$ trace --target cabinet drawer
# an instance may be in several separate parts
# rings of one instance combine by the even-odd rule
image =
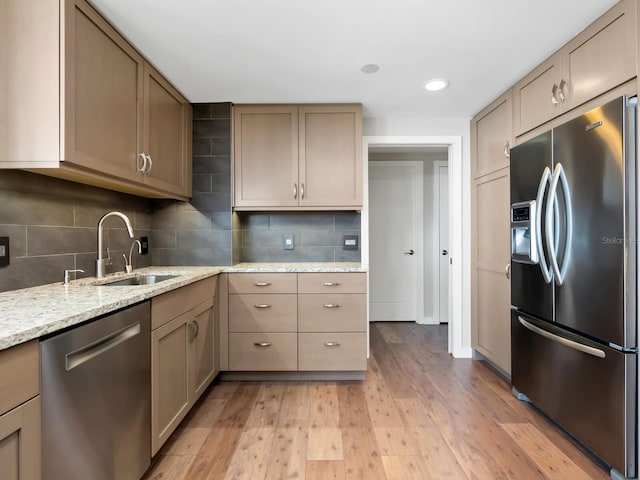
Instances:
[[[0,414],[5,412],[34,397],[39,393],[39,347],[37,339],[29,342],[15,346],[0,352]]]
[[[298,275],[298,293],[366,293],[366,273],[302,273]]]
[[[152,298],[151,305],[152,330],[153,330],[211,298],[215,296],[217,284],[217,276],[213,276],[194,283]]]
[[[231,371],[295,371],[297,367],[297,333],[229,333],[229,366]]]
[[[366,294],[301,294],[298,298],[298,331],[303,332],[361,332],[366,331]]]
[[[297,326],[297,296],[293,294],[244,294],[229,296],[229,332],[296,332]]]
[[[302,371],[366,370],[366,333],[299,333],[298,338],[298,348],[299,352],[298,369]]]
[[[234,273],[229,275],[229,294],[240,294],[247,293],[251,294],[278,293],[297,293],[297,287],[296,283],[297,273]]]

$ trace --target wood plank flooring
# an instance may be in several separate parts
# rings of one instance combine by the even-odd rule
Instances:
[[[305,480],[520,479],[608,479],[608,472],[569,438],[530,406],[513,397],[508,383],[482,362],[464,359],[452,359],[446,352],[447,326],[424,326],[411,323],[371,323],[371,352],[365,382],[220,382],[211,387],[156,457],[145,479],[192,480],[257,480],[292,479]]]

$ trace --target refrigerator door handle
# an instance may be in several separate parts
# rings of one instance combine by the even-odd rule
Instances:
[[[572,349],[600,358],[606,358],[606,355],[604,351],[581,343],[576,342],[554,334],[536,326],[526,321],[522,317],[518,316],[518,320],[521,325],[531,331],[548,339],[562,344]]]
[[[552,279],[552,273],[547,263],[542,243],[542,204],[546,188],[550,183],[551,173],[549,167],[545,167],[542,174],[537,192],[536,203],[538,207],[536,210],[535,225],[536,244],[539,258],[539,266],[544,279],[547,284],[551,283]]]
[[[570,255],[573,233],[573,224],[570,192],[567,179],[562,164],[558,163],[555,168],[551,181],[546,207],[546,241],[549,252],[550,260],[556,283],[559,287],[563,284],[570,259]],[[565,210],[566,232],[563,259],[561,267],[558,263],[557,250],[557,246],[554,241],[553,217],[557,217],[557,190],[558,182],[560,182],[562,188],[565,201]]]

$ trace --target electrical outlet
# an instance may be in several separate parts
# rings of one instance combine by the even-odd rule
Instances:
[[[141,247],[141,255],[147,255],[149,251],[149,240],[147,236],[142,236],[140,237]]]
[[[9,265],[10,258],[9,241],[9,237],[0,237],[0,267],[7,266]]]
[[[346,250],[357,250],[358,248],[358,235],[344,235],[343,238],[343,249]]]
[[[294,242],[294,235],[292,234],[284,234],[283,237],[283,246],[284,250],[294,250],[295,247]]]

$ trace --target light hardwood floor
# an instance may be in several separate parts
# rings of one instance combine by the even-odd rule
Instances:
[[[482,362],[463,359],[452,359],[446,352],[446,326],[420,326],[413,323],[371,323],[371,356],[365,382],[221,382],[213,385],[160,452],[146,479],[195,480],[242,479],[252,480],[295,479],[318,480],[339,479],[387,480],[440,479],[607,479],[608,473],[563,433],[531,407],[513,397],[508,383]]]

